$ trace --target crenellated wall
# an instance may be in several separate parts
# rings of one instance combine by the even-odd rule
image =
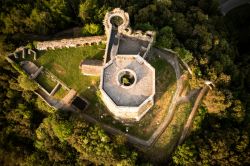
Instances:
[[[115,8],[115,9],[111,11],[106,13],[103,23],[105,27],[105,32],[108,39],[107,38],[107,43],[108,47],[106,47],[106,49],[104,57],[104,63],[107,63],[109,60],[109,51],[113,44],[112,45],[113,40],[111,39],[114,32],[122,36],[125,36],[136,39],[146,41],[148,42],[148,46],[145,49],[145,51],[143,55],[141,56],[145,59],[152,46],[155,39],[155,32],[153,31],[149,31],[143,32],[139,30],[135,31],[132,30],[129,25],[129,14],[121,9],[119,8]],[[112,25],[111,20],[114,17],[121,17],[123,21],[123,23],[116,28],[116,27]]]

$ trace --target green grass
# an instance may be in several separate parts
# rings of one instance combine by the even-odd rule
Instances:
[[[169,87],[174,84],[176,84],[176,75],[174,70],[172,66],[164,60],[161,59],[157,57],[153,57],[155,58],[149,60],[149,63],[155,68],[156,76],[156,92],[155,99],[156,101],[160,99],[164,94],[167,91],[169,91]],[[172,91],[175,91],[175,89],[172,89]]]
[[[50,93],[56,85],[57,84],[54,80],[53,82],[52,79],[45,73],[40,73],[36,79],[37,82],[46,90]]]
[[[62,81],[70,88],[75,89],[81,96],[85,98],[91,103],[95,104],[97,102],[96,92],[98,88],[99,82],[99,77],[93,77],[87,76],[83,76],[79,68],[80,62],[84,59],[98,59],[102,60],[105,50],[105,45],[94,45],[92,46],[81,47],[73,48],[66,48],[53,50],[43,51],[39,52],[37,61],[35,62],[42,65],[56,76]],[[92,108],[94,107],[89,107]]]
[[[168,109],[172,101],[172,98],[176,90],[176,79],[175,72],[171,65],[164,60],[154,57],[155,58],[149,60],[149,63],[155,68],[156,74],[156,86],[155,103],[153,107],[142,119],[139,123],[140,124],[130,131],[136,134],[143,138],[150,138],[150,137],[158,127],[167,115]]]
[[[67,95],[68,91],[64,89],[61,87],[60,87],[58,91],[57,89],[57,91],[54,95],[53,97],[56,99],[61,100],[62,99]]]

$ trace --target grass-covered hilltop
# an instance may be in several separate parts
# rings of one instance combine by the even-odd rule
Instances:
[[[6,166],[19,165],[121,165],[250,165],[250,58],[250,3],[244,3],[233,7],[235,0],[0,0],[0,165]],[[120,8],[129,14],[131,29],[156,32],[155,40],[146,60],[155,70],[155,85],[154,106],[137,122],[125,122],[115,119],[103,102],[100,90],[100,76],[84,76],[80,65],[84,60],[103,61],[107,42],[103,21],[106,13],[116,8]],[[85,40],[86,44],[73,47],[42,50],[37,49],[38,42],[47,41],[59,41],[63,42],[80,37]],[[128,77],[123,77],[123,84],[130,85],[135,81]],[[88,40],[95,38],[102,41],[88,44]],[[174,58],[170,61],[168,56],[164,57],[164,52],[168,52]],[[113,18],[114,24],[121,24],[122,20]],[[197,110],[195,115],[188,126],[193,110]],[[41,70],[40,74],[33,72]],[[205,97],[199,97],[203,92]],[[159,127],[162,131],[157,134]],[[20,48],[25,48],[24,53]],[[76,96],[73,101],[72,95]],[[145,142],[140,144],[135,142]]]

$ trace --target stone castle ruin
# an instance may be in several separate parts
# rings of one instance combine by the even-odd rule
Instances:
[[[145,58],[150,49],[152,45],[154,40],[155,34],[153,31],[147,31],[143,34],[142,31],[135,31],[133,32],[129,26],[129,17],[128,13],[127,13],[122,10],[118,8],[117,8],[112,11],[107,13],[104,20],[105,32],[108,40],[106,49],[104,57],[104,63],[106,63],[117,55],[126,55],[130,54],[137,55],[137,54]],[[122,23],[119,26],[112,24],[112,20],[116,18],[118,18],[122,19]]]
[[[104,20],[104,23],[107,40],[103,64],[100,74],[100,89],[103,101],[109,110],[114,116],[117,119],[124,121],[139,121],[150,109],[154,105],[155,85],[155,70],[145,59],[153,43],[155,34],[154,32],[150,31],[143,33],[140,31],[133,32],[129,26],[129,14],[118,8],[117,8],[112,11],[107,13]],[[98,71],[100,70],[100,63],[88,60],[81,62],[80,67],[84,75],[98,75]],[[121,20],[119,25],[114,24],[113,20],[118,18]],[[89,70],[94,68],[95,73]]]

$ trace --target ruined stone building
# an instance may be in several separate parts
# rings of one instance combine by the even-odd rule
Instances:
[[[100,89],[103,101],[115,118],[124,121],[139,121],[154,104],[155,86],[155,70],[145,59],[151,47],[154,40],[154,32],[150,31],[143,33],[140,31],[133,32],[129,26],[129,14],[118,8],[112,11],[107,13],[104,20],[105,31],[107,37],[107,41],[103,64],[100,75]],[[82,62],[80,67],[85,70],[90,69],[90,62],[86,63]],[[98,67],[97,72],[100,67],[100,63],[95,67]],[[95,71],[93,75],[99,75]],[[90,72],[85,73],[89,76]]]

